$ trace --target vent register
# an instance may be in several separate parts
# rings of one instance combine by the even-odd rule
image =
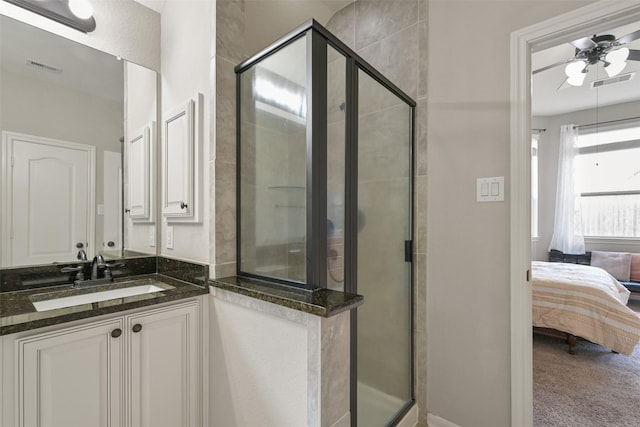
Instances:
[[[634,78],[635,72],[623,74],[614,77],[597,80],[591,83],[591,88],[595,88],[622,82],[628,81]]]
[[[37,61],[29,59],[27,59],[26,62],[27,65],[44,71],[55,73],[59,74],[63,72],[63,69]]]

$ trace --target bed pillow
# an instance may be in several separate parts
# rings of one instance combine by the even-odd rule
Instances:
[[[630,278],[630,281],[636,282],[640,282],[640,254],[631,254]]]
[[[600,267],[606,271],[619,281],[630,281],[631,254],[629,253],[614,252],[592,251],[590,264],[593,266]]]

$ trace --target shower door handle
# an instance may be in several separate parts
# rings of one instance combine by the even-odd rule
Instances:
[[[405,262],[412,262],[412,251],[413,253],[412,244],[412,240],[405,240]]]

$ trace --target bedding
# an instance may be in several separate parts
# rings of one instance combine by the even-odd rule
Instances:
[[[630,281],[636,282],[640,283],[640,254],[631,254],[630,275]]]
[[[630,281],[630,277],[631,253],[592,251],[590,265],[601,268],[608,272],[615,278],[620,281]]]
[[[601,268],[576,264],[534,261],[532,265],[533,269],[533,291],[532,295],[533,309],[532,314],[534,327],[549,328],[565,332],[604,346],[624,355],[630,355],[640,339],[640,317],[626,306],[630,292],[612,276]]]

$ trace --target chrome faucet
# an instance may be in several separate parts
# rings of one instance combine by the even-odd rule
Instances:
[[[88,260],[87,255],[84,249],[80,249],[77,254],[77,259],[82,261],[86,261]]]
[[[91,270],[90,279],[97,279],[103,277],[103,270],[107,267],[103,256],[99,254],[94,257],[91,264]]]
[[[75,267],[65,267],[60,271],[64,272],[75,273],[75,277],[72,276],[73,288],[79,288],[97,285],[101,285],[110,283],[114,280],[112,275],[111,268],[126,265],[122,262],[114,263],[106,263],[102,255],[96,255],[93,259],[90,265],[90,273],[89,277],[85,279],[85,275],[83,273],[84,265],[80,265]]]

